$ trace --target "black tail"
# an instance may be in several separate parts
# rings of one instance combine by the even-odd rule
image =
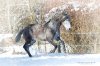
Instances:
[[[19,42],[20,39],[22,34],[23,34],[24,29],[20,30],[20,31],[17,35],[15,39],[16,42]]]

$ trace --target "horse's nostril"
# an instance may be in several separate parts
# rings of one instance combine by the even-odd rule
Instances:
[[[71,31],[71,28],[69,28],[69,31]]]

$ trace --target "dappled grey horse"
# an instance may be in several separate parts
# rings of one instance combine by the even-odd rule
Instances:
[[[26,41],[23,47],[27,53],[28,53],[29,57],[33,57],[32,56],[29,50],[29,47],[35,43],[37,41],[47,41],[54,46],[54,49],[49,52],[54,53],[57,48],[58,48],[58,52],[60,53],[61,52],[60,45],[61,43],[63,46],[63,51],[66,52],[64,41],[60,38],[60,28],[63,23],[66,29],[66,25],[67,27],[69,22],[70,25],[70,19],[67,13],[66,15],[66,12],[63,12],[59,14],[56,15],[59,15],[51,19],[43,25],[39,24],[31,24],[23,29],[21,30],[20,31],[17,35],[16,37],[16,41],[17,43],[20,39],[22,34],[23,34],[25,41]],[[60,44],[55,43],[58,42],[58,40]]]

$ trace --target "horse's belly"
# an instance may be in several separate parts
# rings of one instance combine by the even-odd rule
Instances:
[[[34,33],[35,38],[36,40],[40,40],[45,41],[49,39],[52,39],[53,35],[54,34],[52,34],[50,29],[47,29],[47,30],[40,32]]]
[[[39,34],[36,36],[35,37],[36,40],[46,40],[46,34],[44,33],[40,33],[42,34]]]
[[[41,34],[37,37],[41,39],[41,40],[45,40],[46,39],[46,35],[45,34]]]

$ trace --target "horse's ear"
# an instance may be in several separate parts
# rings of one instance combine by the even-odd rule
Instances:
[[[68,14],[66,17],[68,20],[69,21],[71,21],[71,18]]]

